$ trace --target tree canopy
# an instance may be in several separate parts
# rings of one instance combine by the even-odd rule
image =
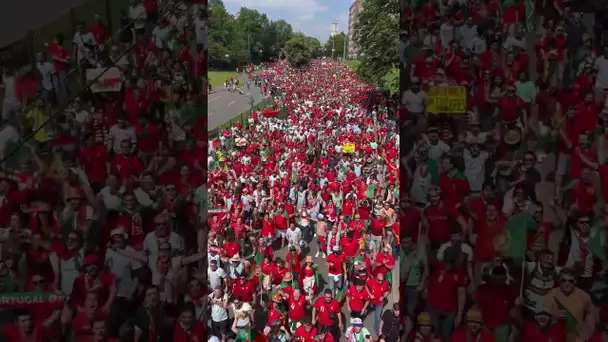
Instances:
[[[357,44],[359,59],[361,62],[357,70],[360,77],[363,81],[379,84],[385,83],[385,78],[395,70],[399,62],[399,17],[400,7],[399,0],[362,0],[361,7],[354,30],[354,39]]]
[[[287,41],[285,48],[286,56],[289,63],[294,66],[301,66],[307,64],[314,56],[319,51],[320,47],[320,43],[318,40],[309,38],[304,36],[297,36]]]
[[[250,63],[258,63],[277,59],[279,54],[289,40],[295,36],[292,26],[284,20],[271,21],[265,14],[253,9],[242,7],[236,15],[230,14],[226,9],[222,0],[209,0],[209,53],[209,65],[211,69],[230,69]]]
[[[323,48],[324,52],[324,56],[332,58],[332,55],[336,59],[345,55],[344,52],[346,37],[345,32],[340,32],[342,33],[337,34],[332,37],[330,36],[329,40],[324,44]],[[335,49],[334,53],[332,54],[332,49]]]

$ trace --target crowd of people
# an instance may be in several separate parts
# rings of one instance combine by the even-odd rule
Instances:
[[[561,0],[503,2],[486,0],[469,2],[423,1],[414,7],[402,7],[401,53],[402,65],[407,71],[407,88],[402,91],[400,117],[402,137],[401,175],[404,188],[401,199],[402,299],[407,320],[406,334],[408,341],[510,341],[604,341],[608,337],[606,308],[606,225],[607,221],[606,134],[608,111],[605,92],[608,87],[608,48],[598,43],[588,16],[570,11]]]
[[[205,129],[207,1],[173,1],[133,0],[126,3],[119,29],[114,35],[100,17],[79,24],[72,38],[63,33],[47,44],[47,50],[39,53],[34,71],[3,69],[2,127],[0,131],[1,170],[0,177],[0,337],[8,342],[89,341],[203,341],[207,339],[205,325],[199,318],[198,303],[206,288],[205,257],[197,233],[205,225],[207,133]]]
[[[218,138],[209,142],[208,173],[209,203],[208,268],[211,314],[209,329],[220,340],[255,341],[258,335],[272,341],[296,340],[305,342],[320,341],[398,341],[401,335],[400,310],[398,288],[399,261],[398,178],[399,137],[394,117],[387,108],[394,105],[384,97],[375,95],[375,89],[358,81],[353,70],[334,61],[314,61],[306,68],[293,69],[285,62],[276,63],[254,77],[262,80],[257,86],[272,89],[273,106],[253,114],[245,125],[238,124],[221,132]]]

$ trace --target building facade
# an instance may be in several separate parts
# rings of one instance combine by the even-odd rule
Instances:
[[[362,0],[355,0],[349,9],[348,36],[347,34],[348,46],[348,59],[357,59],[358,49],[356,43],[353,38],[354,34],[354,28],[357,21],[358,15],[360,13]]]

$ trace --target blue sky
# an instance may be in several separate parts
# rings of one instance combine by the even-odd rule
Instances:
[[[275,20],[284,19],[292,25],[295,31],[300,31],[309,36],[318,38],[321,42],[325,42],[329,37],[331,30],[331,25],[333,22],[338,23],[338,32],[347,32],[348,28],[348,12],[350,5],[355,1],[351,0],[224,0],[224,3],[229,12],[236,14],[241,7],[252,8],[267,14],[271,20]]]

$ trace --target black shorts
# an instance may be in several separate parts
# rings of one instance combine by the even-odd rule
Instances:
[[[212,321],[212,331],[215,336],[220,337],[224,335],[227,335],[229,331],[229,321],[228,319],[221,322],[218,322]]]

